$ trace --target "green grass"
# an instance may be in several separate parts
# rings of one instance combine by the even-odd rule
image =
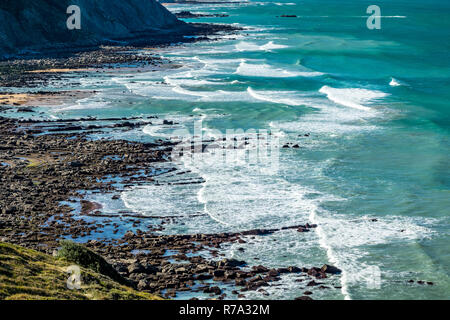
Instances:
[[[0,242],[0,299],[15,300],[160,300],[160,297],[143,292],[139,292],[112,279],[108,276],[100,273],[99,270],[112,271],[104,265],[105,260],[91,251],[79,245],[62,244],[65,249],[58,258],[14,245]],[[66,271],[69,266],[76,264],[72,259],[81,259],[78,261],[86,266],[79,265],[81,270],[81,289],[67,289],[67,280],[70,276]],[[87,252],[89,259],[83,254]]]

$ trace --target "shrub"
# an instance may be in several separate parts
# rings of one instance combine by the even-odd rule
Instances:
[[[61,248],[57,254],[57,258],[63,259],[69,262],[73,263],[82,267],[90,269],[101,274],[105,275],[114,280],[122,284],[129,285],[131,284],[121,276],[104,258],[80,244],[67,240],[60,241]]]

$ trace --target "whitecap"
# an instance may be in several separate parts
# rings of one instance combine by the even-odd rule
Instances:
[[[278,68],[275,68],[269,65],[265,64],[249,64],[244,61],[242,61],[234,73],[245,76],[262,77],[282,78],[295,77],[316,77],[324,74],[320,72],[304,71],[290,71]]]
[[[279,104],[283,104],[291,106],[307,105],[311,105],[313,101],[308,101],[305,99],[300,99],[297,92],[287,91],[256,91],[249,87],[248,86],[247,91],[249,95],[258,100],[263,101]]]
[[[400,81],[394,78],[391,78],[391,80],[389,84],[389,85],[394,87],[399,86],[401,86],[402,85]]]
[[[287,45],[277,44],[276,44],[272,41],[270,41],[263,45],[259,45],[254,43],[242,41],[235,45],[236,51],[240,52],[249,51],[267,51],[286,48],[288,47]]]
[[[389,94],[379,91],[356,88],[334,88],[327,86],[323,86],[319,91],[319,92],[327,95],[328,99],[340,105],[352,108],[366,111],[370,111],[372,109],[362,104],[364,103],[369,103],[373,101],[387,96]]]

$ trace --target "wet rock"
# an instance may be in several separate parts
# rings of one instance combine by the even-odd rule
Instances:
[[[207,274],[200,274],[196,276],[197,280],[208,280],[213,278],[213,275]]]
[[[269,269],[261,265],[257,265],[259,266],[254,266],[252,267],[252,271],[256,272],[257,273],[264,273],[269,271]]]
[[[75,168],[80,168],[84,166],[84,164],[78,161],[72,161],[68,164],[72,167]]]
[[[224,259],[220,261],[219,260],[218,267],[238,267],[246,265],[246,263],[247,262],[234,259]]]
[[[308,282],[307,286],[316,286],[320,284],[318,283],[316,283],[313,279],[312,281]]]
[[[31,107],[19,107],[18,109],[17,107],[17,112],[29,113],[34,112],[33,108]]]
[[[208,287],[203,290],[204,293],[212,293],[216,295],[220,295],[222,292],[222,291],[218,286],[214,286],[212,287]]]
[[[342,272],[339,268],[325,264],[325,265],[322,266],[321,271],[326,273],[333,274],[340,274]]]
[[[217,277],[223,277],[225,275],[225,271],[220,269],[219,270],[215,270],[213,273],[214,276]]]
[[[247,285],[247,281],[244,279],[236,279],[235,282],[236,285],[239,286],[245,286]]]
[[[272,277],[276,277],[280,275],[280,272],[279,271],[275,269],[271,269],[268,273],[269,276]]]

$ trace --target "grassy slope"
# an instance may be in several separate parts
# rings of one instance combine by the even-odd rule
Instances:
[[[68,266],[73,264],[36,251],[5,243],[0,242],[0,299],[19,300],[65,299],[76,300],[83,300],[90,299],[97,300],[101,299],[130,300],[156,300],[161,298],[156,296],[141,292],[136,291],[131,288],[121,285],[107,277],[103,275],[86,268],[81,268],[82,285],[80,290],[71,290],[67,288],[66,283],[69,275],[66,271]]]

